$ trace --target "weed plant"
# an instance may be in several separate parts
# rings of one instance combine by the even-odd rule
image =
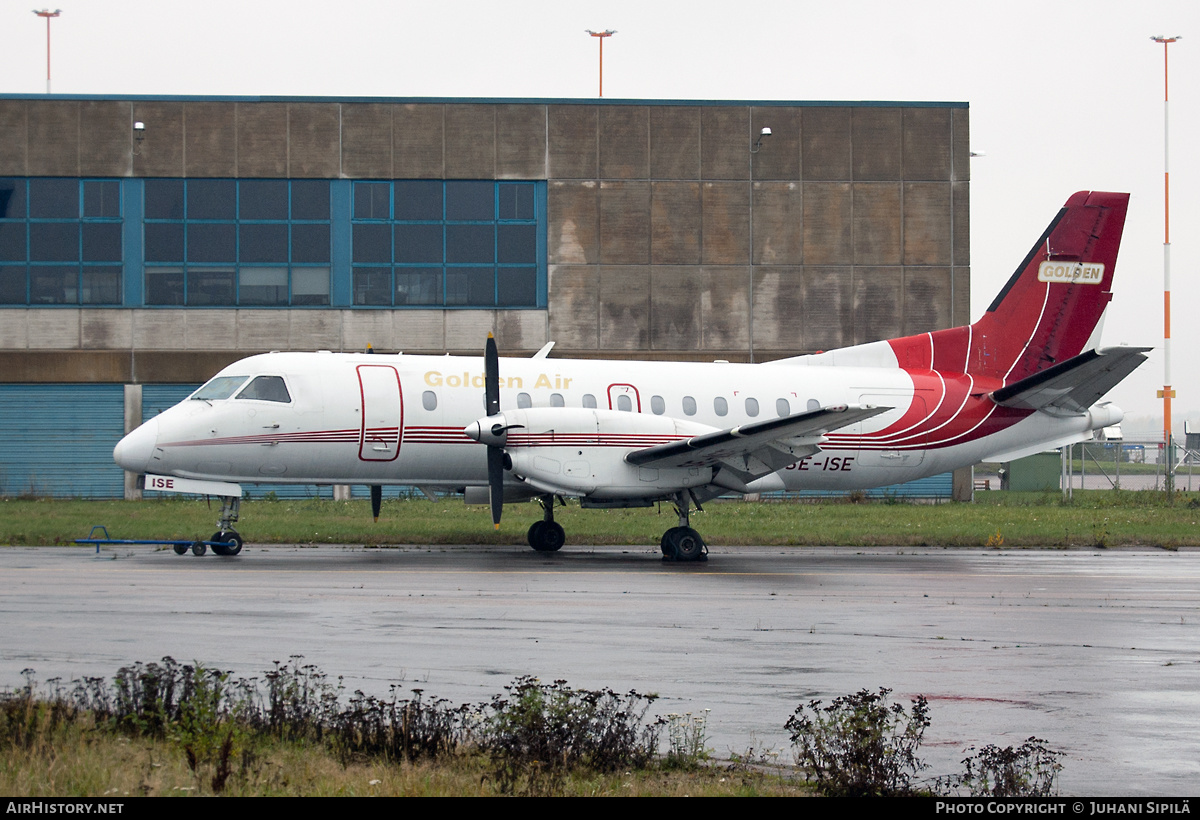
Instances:
[[[1010,746],[1002,748],[989,744],[980,749],[970,748],[970,753],[962,762],[966,770],[960,775],[938,778],[934,789],[940,794],[963,794],[978,797],[1049,797],[1054,795],[1056,778],[1062,767],[1059,759],[1063,753],[1048,748],[1046,741],[1031,736],[1017,747]]]
[[[666,725],[668,738],[667,765],[681,769],[696,769],[709,759],[709,751],[707,744],[707,722],[709,710],[697,714],[687,713],[682,714],[674,713],[666,715]]]
[[[798,707],[786,723],[800,765],[809,771],[822,791],[831,796],[899,796],[913,794],[916,775],[927,766],[916,754],[930,723],[927,700],[922,695],[913,699],[911,713],[899,704],[889,702],[890,689],[880,687],[877,693],[864,689],[854,694],[836,698],[826,707],[818,699]]]
[[[533,676],[522,676],[505,688],[506,694],[493,696],[491,702],[476,710],[481,724],[480,746],[493,760],[493,778],[502,793],[557,794],[567,773],[586,768],[603,773],[625,768],[643,768],[656,757],[664,719],[657,718],[645,723],[646,714],[657,697],[632,691],[622,695],[607,688],[599,690],[575,690],[562,679],[546,685]]]

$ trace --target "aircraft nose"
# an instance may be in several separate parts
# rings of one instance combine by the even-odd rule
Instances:
[[[142,473],[146,471],[156,445],[158,436],[158,419],[151,419],[128,434],[115,447],[113,453],[114,461],[125,470],[137,473]]]

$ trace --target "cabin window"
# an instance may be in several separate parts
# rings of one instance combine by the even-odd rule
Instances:
[[[532,408],[532,402],[531,397],[528,393],[522,392],[518,394],[517,403],[518,408],[523,409]]]
[[[437,405],[437,395],[432,391],[424,391],[422,395],[422,406],[427,411],[432,411],[436,409]]]
[[[218,376],[212,379],[193,394],[190,398],[210,401],[228,399],[246,381],[247,377],[243,376]]]
[[[585,408],[593,409],[597,408],[597,402],[596,397],[592,394],[585,394],[582,398],[582,406]]]
[[[812,411],[820,410],[821,406],[820,402],[814,398],[810,398],[807,402],[807,410],[811,412]]]
[[[565,402],[564,397],[559,393],[552,393],[550,397],[550,407],[565,407]]]
[[[291,398],[282,377],[265,375],[254,378],[246,388],[236,398],[241,399],[268,401],[283,403],[289,403]]]
[[[651,398],[651,406],[652,412],[656,415],[663,415],[665,412],[665,401],[662,396],[654,395]]]
[[[629,395],[625,394],[617,395],[617,411],[630,412],[633,410],[632,400]]]
[[[723,397],[716,397],[714,400],[714,410],[717,415],[722,417],[728,415],[728,401]]]
[[[790,401],[785,398],[779,398],[776,402],[776,409],[777,415],[781,418],[791,415]]]
[[[694,416],[697,411],[697,404],[695,398],[690,396],[684,396],[682,403],[684,413],[689,416]]]
[[[747,415],[751,417],[757,417],[759,413],[759,404],[756,398],[746,398],[745,403],[745,410]]]

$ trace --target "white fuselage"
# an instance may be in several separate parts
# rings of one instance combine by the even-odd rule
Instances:
[[[592,472],[590,486],[604,487],[613,458],[646,446],[831,405],[874,405],[894,409],[827,435],[818,452],[748,484],[751,491],[865,488],[899,483],[969,465],[994,454],[1032,451],[1090,437],[1090,430],[1118,422],[1121,412],[1111,405],[1097,405],[1084,414],[1067,417],[999,409],[962,374],[913,373],[896,366],[825,366],[818,356],[813,361],[764,365],[599,361],[538,358],[500,360],[500,405],[503,411],[527,407],[630,412],[628,432],[565,443],[560,439],[523,455]],[[189,398],[138,428],[119,444],[114,458],[129,471],[219,481],[337,484],[399,484],[457,489],[487,485],[486,448],[463,432],[485,414],[482,358],[319,353],[267,353],[232,364],[216,377],[245,377],[227,399]],[[240,395],[257,376],[278,377],[287,388],[284,394],[255,399]],[[597,492],[598,497],[653,496],[661,490],[632,484]]]

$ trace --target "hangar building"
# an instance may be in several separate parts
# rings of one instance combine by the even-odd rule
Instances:
[[[492,330],[504,355],[525,355],[554,340],[555,356],[759,361],[969,323],[969,129],[966,103],[147,97],[0,95],[0,494],[122,496],[125,478],[111,460],[111,447],[124,431],[176,401],[229,362],[272,348],[477,353]]]

